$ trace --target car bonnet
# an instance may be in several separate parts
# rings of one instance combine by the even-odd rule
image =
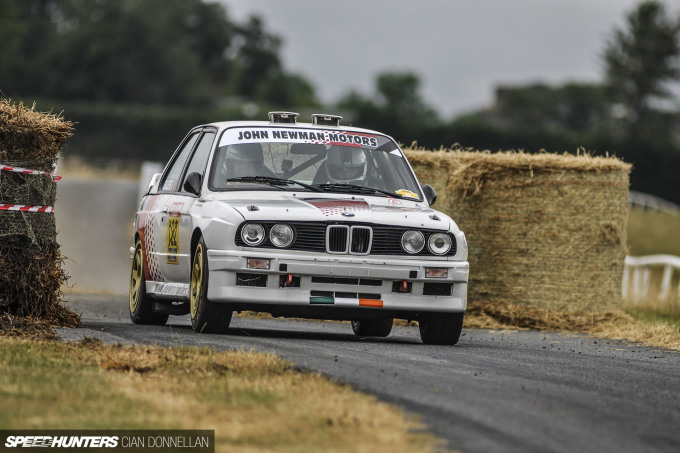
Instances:
[[[418,228],[448,230],[452,222],[449,217],[418,202],[394,198],[347,195],[323,196],[307,193],[294,193],[290,194],[282,194],[266,199],[251,198],[234,200],[221,198],[221,202],[227,204],[239,212],[245,220],[258,221],[306,222],[311,221],[367,223],[404,226]]]

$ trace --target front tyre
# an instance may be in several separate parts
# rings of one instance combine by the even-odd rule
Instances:
[[[129,293],[129,311],[132,322],[136,324],[157,325],[165,325],[168,319],[169,315],[160,313],[153,313],[154,302],[146,293],[146,285],[144,269],[144,259],[141,242],[139,239],[135,245],[135,249],[133,257]]]
[[[393,318],[380,318],[378,319],[374,319],[355,321],[351,322],[353,332],[356,336],[365,337],[387,337],[391,331],[393,323]]]
[[[455,345],[458,341],[460,337],[463,325],[464,313],[424,313],[419,316],[419,328],[421,338],[424,344],[441,345]]]
[[[207,255],[207,250],[203,238],[201,238],[195,248],[191,273],[190,296],[190,308],[191,322],[193,330],[197,332],[208,333],[224,333],[228,329],[232,316],[232,312],[229,305],[210,302],[207,297],[209,274]]]

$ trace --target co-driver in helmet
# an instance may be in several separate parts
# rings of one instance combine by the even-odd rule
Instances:
[[[227,146],[226,154],[223,165],[224,167],[223,171],[227,179],[246,176],[257,176],[264,175],[263,170],[263,151],[261,145],[257,143],[240,143]]]

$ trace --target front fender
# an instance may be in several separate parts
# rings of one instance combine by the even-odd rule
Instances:
[[[204,239],[206,245],[208,249],[234,249],[235,245],[234,238],[237,227],[243,222],[244,218],[237,210],[222,202],[212,201],[204,201],[197,204],[196,208],[192,214],[193,232],[199,230]]]

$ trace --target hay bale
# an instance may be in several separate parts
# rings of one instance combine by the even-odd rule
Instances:
[[[68,278],[63,270],[63,261],[56,238],[56,226],[53,212],[24,212],[0,210],[0,312],[10,316],[35,317],[73,325],[78,323],[78,317],[60,305],[61,287]],[[50,172],[60,156],[63,144],[72,132],[72,124],[55,115],[36,112],[34,108],[28,109],[21,104],[13,104],[8,100],[0,98],[0,165]],[[0,170],[0,204],[39,206],[53,206],[56,200],[56,185],[49,174],[26,174]]]
[[[22,166],[22,164],[30,164],[24,167],[49,172],[60,155],[66,139],[72,135],[73,123],[65,121],[58,115],[37,112],[34,105],[31,109],[24,107],[23,103],[14,104],[8,99],[0,99],[0,163],[8,165]]]
[[[615,158],[595,157],[587,155],[527,154],[520,152],[491,153],[457,150],[430,152],[419,150],[407,150],[407,155],[421,182],[433,185],[439,196],[437,207],[451,215],[465,233],[469,244],[470,278],[468,292],[470,305],[501,302],[564,311],[604,311],[620,308],[622,278],[625,254],[627,207],[630,165]]]
[[[26,237],[23,241],[19,239],[0,243],[0,311],[20,316],[44,316],[54,312],[59,300],[61,286],[66,280],[58,245],[38,247],[31,243]]]

